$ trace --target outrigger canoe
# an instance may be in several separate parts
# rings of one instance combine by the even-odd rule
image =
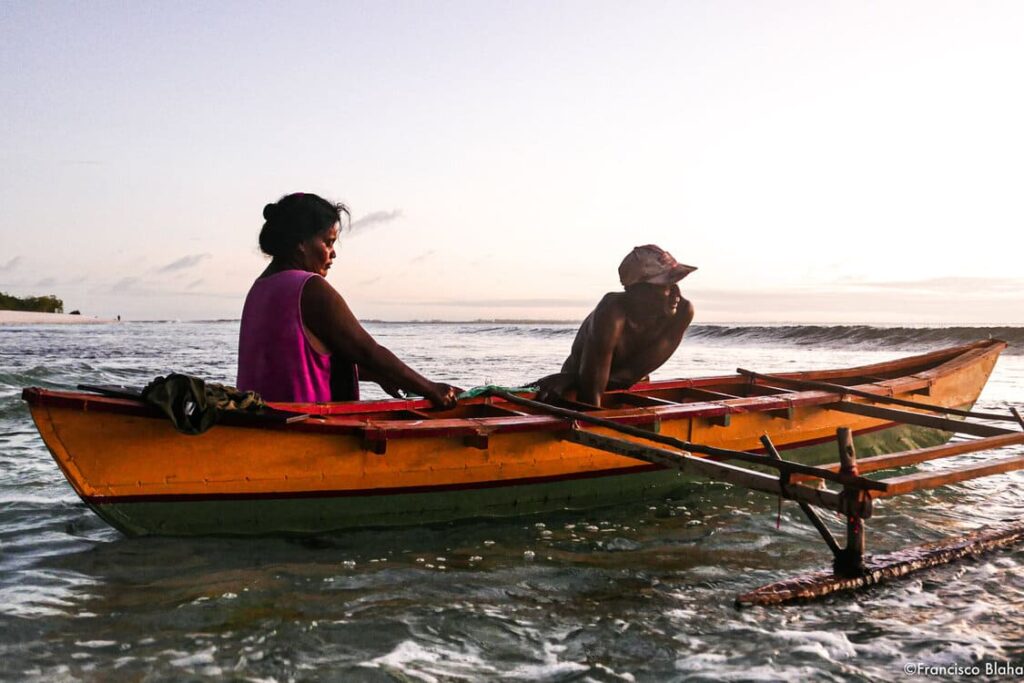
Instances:
[[[568,436],[580,432],[581,423],[554,414],[527,394],[478,397],[443,411],[422,400],[384,400],[319,404],[273,404],[274,417],[224,413],[216,426],[201,435],[181,435],[159,411],[141,401],[92,393],[26,388],[23,393],[40,434],[70,484],[85,503],[111,525],[129,535],[192,535],[317,534],[350,528],[437,523],[465,518],[520,515],[669,497],[691,487],[695,474],[601,449]],[[603,407],[578,413],[642,435],[626,438],[640,443],[643,433],[754,454],[776,449],[789,462],[811,464],[836,462],[836,428],[849,428],[860,457],[938,446],[951,438],[948,419],[928,416],[917,405],[969,410],[974,405],[1006,343],[987,340],[899,360],[848,369],[763,375],[742,371],[737,375],[647,382],[603,396]],[[585,430],[599,436],[617,430],[591,424]],[[904,404],[901,411],[877,406],[880,400]]]

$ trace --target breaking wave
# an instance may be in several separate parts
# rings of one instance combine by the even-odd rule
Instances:
[[[687,331],[687,343],[797,347],[909,351],[916,352],[926,349],[949,347],[990,338],[1000,339],[1009,343],[1007,354],[1024,356],[1024,326],[949,326],[803,325],[696,324]],[[499,323],[474,322],[470,323],[446,323],[450,327],[457,328],[457,335],[471,337],[517,337],[539,339],[567,338],[571,340],[575,335],[580,323],[564,322],[508,321]],[[393,323],[392,325],[413,325],[435,324],[439,323]]]
[[[712,343],[774,345],[831,348],[914,350],[952,346],[990,338],[1000,339],[1009,343],[1007,354],[1024,355],[1024,327],[995,326],[987,327],[966,326],[946,327],[889,327],[862,325],[781,325],[777,326],[723,325],[697,325],[688,330],[687,337],[690,342],[702,341]]]

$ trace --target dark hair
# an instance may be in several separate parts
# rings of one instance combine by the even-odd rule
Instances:
[[[282,197],[278,202],[267,204],[263,210],[264,223],[259,236],[260,249],[272,257],[285,257],[301,242],[329,228],[335,223],[340,221],[342,213],[351,221],[349,209],[342,203],[334,204],[317,195],[308,193],[294,193]]]

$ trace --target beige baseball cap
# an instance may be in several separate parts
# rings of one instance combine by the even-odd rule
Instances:
[[[629,286],[637,283],[674,284],[698,268],[678,263],[671,254],[655,245],[645,245],[636,247],[624,258],[618,269],[620,280],[623,286]]]

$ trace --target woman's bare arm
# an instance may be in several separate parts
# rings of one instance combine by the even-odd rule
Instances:
[[[326,280],[320,277],[310,277],[302,290],[301,305],[303,321],[306,326],[330,351],[372,371],[377,377],[389,379],[394,386],[422,395],[438,406],[449,407],[455,405],[455,397],[459,392],[458,388],[445,384],[430,381],[405,364],[386,348],[377,343],[369,333],[363,328],[342,297]]]

